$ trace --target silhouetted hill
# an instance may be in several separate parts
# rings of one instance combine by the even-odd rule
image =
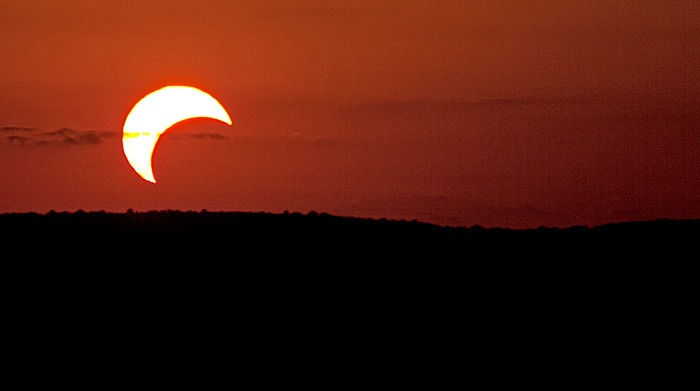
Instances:
[[[659,349],[650,341],[662,334],[664,345],[689,324],[684,314],[692,313],[691,298],[700,220],[635,222],[563,229],[540,228],[525,230],[443,227],[417,222],[364,219],[317,214],[223,213],[156,211],[143,213],[114,213],[92,212],[0,215],[4,252],[2,265],[6,315],[13,335],[31,355],[35,346],[56,347],[57,354],[74,349],[75,342],[139,362],[143,346],[179,357],[207,358],[202,365],[224,365],[230,352],[241,352],[244,362],[265,363],[272,355],[297,376],[310,355],[321,359],[314,369],[334,374],[333,367],[358,365],[393,370],[409,382],[434,386],[446,368],[456,368],[465,356],[469,366],[490,379],[500,379],[504,368],[519,382],[543,370],[541,360],[547,357],[546,371],[577,382],[571,368],[602,363],[618,372],[622,353],[630,366]],[[265,364],[250,367],[263,378],[268,375]],[[413,370],[424,374],[424,380],[414,380]]]
[[[267,256],[292,257],[300,256],[310,259],[333,259],[353,257],[358,261],[373,259],[395,260],[399,257],[422,257],[426,260],[465,260],[478,261],[514,258],[524,260],[530,256],[542,259],[569,259],[592,255],[598,258],[621,257],[643,254],[650,255],[661,250],[668,256],[678,250],[694,247],[700,231],[700,220],[663,220],[609,224],[593,227],[578,226],[561,229],[543,227],[521,230],[499,228],[465,227],[448,227],[413,221],[343,217],[314,212],[304,213],[185,212],[168,210],[163,211],[113,213],[84,211],[41,214],[31,213],[0,215],[0,230],[5,243],[11,246],[23,246],[33,252],[71,253],[75,255],[104,254],[130,254],[133,260],[154,253],[217,259],[247,255],[263,259]]]

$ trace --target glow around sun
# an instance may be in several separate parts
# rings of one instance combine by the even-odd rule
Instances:
[[[227,112],[219,102],[208,94],[196,88],[184,86],[168,86],[147,95],[136,104],[128,115],[124,124],[122,141],[124,153],[130,165],[142,178],[152,183],[156,183],[152,168],[152,155],[156,144],[161,134],[173,125],[186,119],[203,117],[218,120],[231,126],[231,120]]]

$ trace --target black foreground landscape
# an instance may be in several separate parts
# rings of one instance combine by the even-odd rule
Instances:
[[[700,234],[700,220],[664,220],[629,222],[588,227],[514,229],[473,227],[448,227],[413,221],[343,217],[314,212],[302,213],[199,212],[161,211],[115,213],[103,212],[79,212],[15,213],[0,215],[0,231],[6,247],[23,246],[35,253],[86,255],[132,254],[131,260],[146,259],[155,253],[163,255],[196,255],[198,260],[237,258],[253,255],[261,260],[271,256],[281,256],[289,259],[300,256],[306,259],[340,259],[350,257],[360,261],[375,259],[409,261],[419,257],[425,260],[507,260],[513,257],[524,260],[531,256],[541,259],[574,259],[579,257],[612,258],[622,259],[632,256],[668,256],[684,254],[685,249],[695,252]]]
[[[648,364],[650,355],[667,358],[663,346],[685,346],[692,314],[700,220],[664,220],[561,229],[539,228],[524,230],[443,227],[417,222],[362,219],[312,213],[298,214],[155,211],[140,213],[77,212],[73,213],[1,214],[0,224],[5,252],[3,262],[6,317],[21,348],[37,345],[56,346],[56,353],[74,349],[76,341],[146,365],[145,358],[135,354],[144,345],[171,355],[173,361],[185,356],[198,357],[188,368],[223,365],[221,350],[240,352],[248,368],[261,379],[268,375],[266,362],[271,356],[284,362],[285,376],[299,376],[311,356],[320,362],[313,369],[333,376],[347,364],[379,368],[388,376],[432,387],[441,379],[446,368],[463,371],[462,355],[471,369],[491,379],[512,378],[522,382],[545,371],[547,378],[598,382],[588,366],[614,368],[615,372]]]

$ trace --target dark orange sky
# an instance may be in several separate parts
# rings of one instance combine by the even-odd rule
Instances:
[[[0,10],[0,212],[152,209],[328,212],[332,214],[419,220],[443,224],[515,227],[590,225],[621,221],[662,218],[700,218],[700,22],[700,4],[695,1],[258,1],[4,1]],[[130,108],[144,95],[165,85],[192,85],[213,94],[227,109],[233,121],[231,128],[213,120],[195,119],[176,125],[158,142],[153,163],[158,185],[147,183],[131,170],[121,150],[121,128]]]

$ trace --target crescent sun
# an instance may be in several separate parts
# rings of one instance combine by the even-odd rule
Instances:
[[[152,183],[156,183],[152,168],[152,158],[153,152],[160,135],[173,125],[181,121],[192,118],[211,118],[231,125],[231,120],[228,114],[221,104],[210,95],[196,88],[185,86],[167,86],[151,93],[142,98],[131,110],[124,123],[122,141],[124,153],[130,165],[143,179]]]

